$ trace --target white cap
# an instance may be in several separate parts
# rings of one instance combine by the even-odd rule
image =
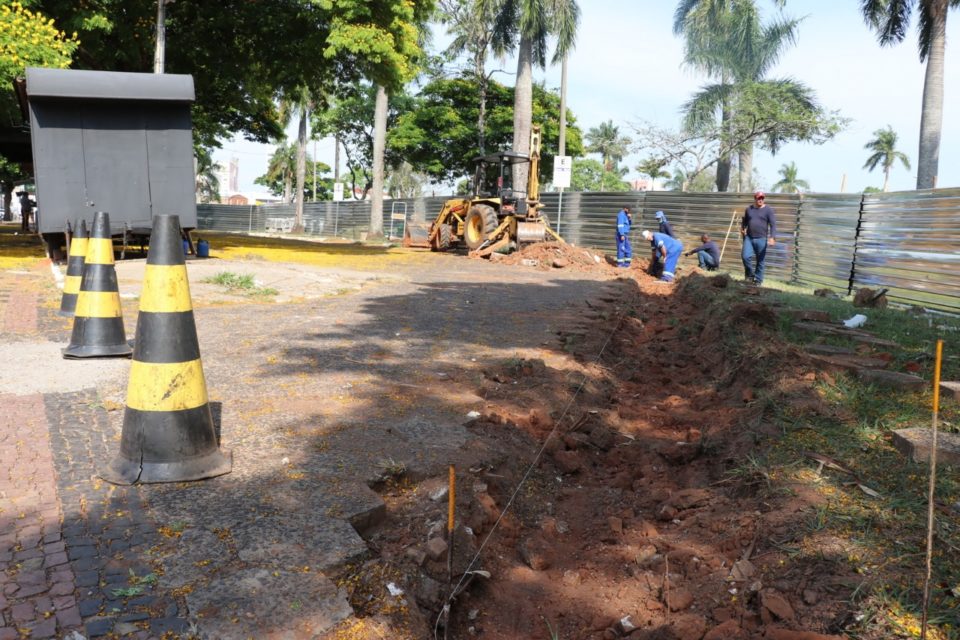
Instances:
[[[642,235],[645,239],[650,240],[652,236],[652,233],[648,230],[643,230]]]

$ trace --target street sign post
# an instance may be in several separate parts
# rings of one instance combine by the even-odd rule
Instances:
[[[562,213],[562,200],[563,190],[570,187],[572,170],[572,156],[554,156],[554,163],[553,184],[560,189],[556,233],[560,236],[560,229]]]
[[[343,201],[344,197],[344,183],[340,182],[335,182],[333,186],[333,200],[338,202]]]

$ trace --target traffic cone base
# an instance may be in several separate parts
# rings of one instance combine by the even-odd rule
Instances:
[[[200,407],[176,411],[141,411],[127,407],[124,417],[120,453],[99,475],[107,481],[118,484],[179,482],[208,478],[226,474],[232,470],[232,452],[219,450],[209,404]],[[209,425],[210,429],[196,429],[191,425]]]
[[[99,474],[103,479],[118,484],[173,482],[196,480],[229,473],[232,468],[232,455],[219,449],[204,377],[186,270],[180,240],[179,220],[177,216],[155,216],[138,316],[136,344],[131,365],[119,455]]]
[[[76,226],[76,232],[70,243],[67,271],[64,281],[64,286],[59,315],[66,317],[74,316],[82,279],[83,270],[88,244],[88,235],[85,221],[81,220]]]
[[[113,253],[108,214],[104,212],[96,212],[91,236],[88,240],[82,278],[75,306],[73,329],[70,344],[63,352],[64,358],[119,357],[131,355],[132,349],[126,340]]]

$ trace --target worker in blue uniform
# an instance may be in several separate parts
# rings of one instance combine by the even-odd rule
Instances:
[[[660,210],[655,213],[655,218],[658,222],[659,228],[659,232],[668,235],[673,238],[677,237],[671,225],[667,219],[663,211]]]
[[[670,282],[674,279],[677,264],[683,249],[683,245],[681,241],[663,233],[644,230],[643,237],[650,242],[654,252],[656,260],[663,264],[663,271],[660,280]]]
[[[617,219],[616,246],[617,246],[617,266],[624,268],[630,267],[632,259],[632,247],[629,239],[629,235],[632,224],[632,215],[629,207],[624,207],[618,212]]]

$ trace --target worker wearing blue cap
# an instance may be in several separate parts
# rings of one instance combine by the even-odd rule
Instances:
[[[659,232],[667,235],[672,238],[676,238],[676,235],[671,225],[662,210],[655,212],[655,217],[659,224]]]

